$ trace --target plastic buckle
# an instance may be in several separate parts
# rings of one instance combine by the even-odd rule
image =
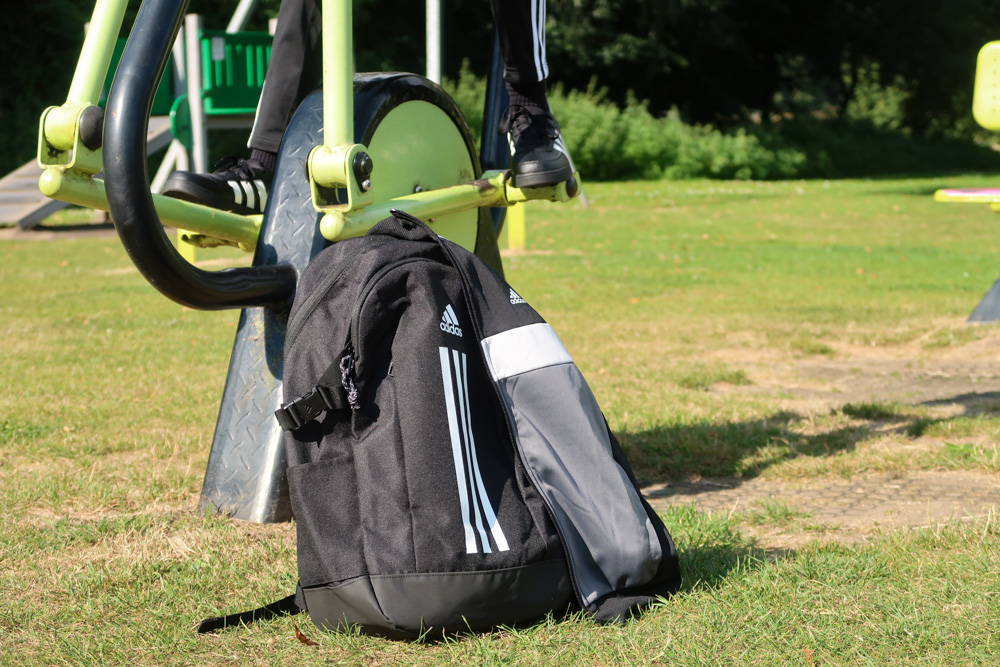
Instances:
[[[321,386],[316,386],[312,391],[294,400],[284,404],[274,413],[282,429],[286,431],[295,431],[311,421],[327,410],[333,410],[335,406],[328,388]]]

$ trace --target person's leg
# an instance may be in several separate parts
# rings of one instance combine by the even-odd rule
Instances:
[[[499,38],[501,51],[505,67],[504,78],[507,83],[528,86],[545,82],[549,73],[546,59],[545,34],[546,4],[545,0],[491,0],[491,7]]]
[[[320,85],[322,72],[321,34],[322,26],[318,0],[284,0],[280,5],[277,27],[272,46],[271,56],[248,146],[252,149],[277,154],[283,134],[294,112],[309,93]]]
[[[549,73],[546,57],[545,38],[546,0],[490,0],[505,66],[504,78],[510,98],[510,105],[501,122],[501,131],[506,133],[511,146],[514,187],[534,187],[550,185],[569,179],[573,173],[573,167],[559,131],[559,127],[548,106],[545,81]]]
[[[252,152],[249,159],[227,158],[219,163],[212,174],[177,171],[164,183],[163,194],[220,209],[246,214],[263,212],[272,181],[281,140],[289,121],[303,99],[320,84],[322,70],[320,9],[318,0],[282,0],[269,64],[248,145]]]

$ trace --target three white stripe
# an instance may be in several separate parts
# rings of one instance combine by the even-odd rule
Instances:
[[[476,538],[478,532],[483,553],[492,553],[490,541],[486,531],[487,526],[498,551],[505,551],[509,548],[484,485],[478,462],[472,426],[467,377],[467,359],[465,354],[447,347],[439,347],[440,358],[451,442],[464,530],[466,553],[475,553],[479,551]],[[448,307],[446,314],[455,315]]]
[[[257,179],[251,182],[243,181],[227,181],[233,191],[236,203],[247,207],[253,210],[261,211],[264,209],[267,199],[266,188],[262,180]],[[258,195],[259,197],[259,207],[258,204]]]
[[[546,14],[546,0],[532,0],[531,7],[533,50],[537,79],[539,82],[547,79],[549,72],[546,59],[545,30]]]

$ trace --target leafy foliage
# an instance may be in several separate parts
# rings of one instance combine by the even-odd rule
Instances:
[[[657,118],[650,110],[648,102],[629,97],[623,110],[609,100],[607,89],[597,87],[594,79],[585,90],[567,90],[557,85],[549,99],[575,164],[586,180],[659,179],[703,178],[753,180],[847,177],[873,175],[930,173],[968,169],[1000,169],[1000,154],[967,140],[939,138],[932,140],[912,137],[876,105],[869,113],[871,118],[860,112],[849,118],[820,119],[810,115],[792,115],[764,123],[726,129],[685,123],[676,108]],[[446,80],[444,85],[466,115],[475,137],[479,137],[486,83],[464,67],[456,81]]]
[[[771,0],[548,0],[547,47],[552,87],[567,91],[556,102],[576,157],[591,178],[662,177],[766,178],[891,173],[907,169],[918,152],[945,166],[942,155],[961,168],[993,168],[995,163],[956,145],[907,146],[915,141],[955,139],[983,135],[969,113],[976,51],[996,35],[1000,7],[985,0],[885,0],[874,4],[849,0],[819,0],[809,3]],[[0,54],[10,66],[0,86],[0,174],[33,156],[38,118],[45,106],[60,103],[67,90],[90,10],[89,3],[43,0],[10,7],[0,28]],[[355,0],[355,62],[358,70],[424,70],[423,11],[397,1]],[[444,73],[461,77],[462,61],[479,76],[488,69],[493,26],[487,4],[442,0]],[[188,11],[201,13],[210,27],[224,26],[237,1],[191,0]],[[261,30],[278,11],[280,0],[261,0],[248,27]],[[130,0],[126,26],[134,18],[140,0]],[[478,110],[468,116],[475,127]]]

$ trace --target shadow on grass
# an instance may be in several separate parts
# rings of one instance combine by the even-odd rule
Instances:
[[[694,477],[727,478],[752,478],[773,465],[802,456],[829,456],[854,449],[858,442],[870,437],[874,428],[872,424],[846,426],[815,435],[801,435],[793,427],[807,419],[801,415],[788,411],[780,411],[766,418],[740,422],[705,423],[661,426],[635,433],[623,432],[617,434],[640,478],[681,480]]]
[[[793,553],[785,550],[770,552],[759,548],[741,534],[737,522],[723,513],[708,513],[698,510],[692,505],[665,507],[661,514],[675,541],[680,559],[682,578],[681,594],[720,587],[740,576],[763,567],[772,560],[789,556]]]
[[[949,187],[946,182],[948,178],[955,179],[955,174],[940,175],[935,173],[929,175],[918,175],[914,177],[923,179],[932,178],[938,178],[942,180],[942,184],[913,186],[912,187],[904,186],[873,190],[871,194],[899,196],[901,197],[908,196],[920,198],[931,198],[938,189],[946,189]]]
[[[950,405],[958,405],[963,408],[965,416],[997,416],[1000,411],[1000,392],[988,392],[976,393],[970,392],[953,397],[926,401],[920,404],[932,407]]]
[[[639,478],[649,480],[672,480],[668,488],[650,489],[651,497],[694,496],[719,490],[735,488],[773,466],[795,459],[828,457],[852,451],[861,443],[878,436],[893,435],[913,439],[928,434],[930,429],[970,420],[984,420],[984,429],[988,418],[1000,416],[1000,392],[969,393],[922,403],[916,406],[893,403],[849,403],[834,411],[852,420],[829,429],[815,428],[812,418],[789,411],[779,411],[765,418],[744,421],[663,425],[645,431],[616,433]],[[962,407],[962,414],[942,417],[929,416],[922,407],[957,405]]]
[[[683,594],[703,590],[715,589],[725,585],[730,578],[764,568],[775,557],[793,556],[795,552],[783,550],[779,553],[772,554],[761,549],[745,545],[718,544],[720,545],[705,545],[679,550],[679,557],[682,574],[682,584],[678,594]]]

